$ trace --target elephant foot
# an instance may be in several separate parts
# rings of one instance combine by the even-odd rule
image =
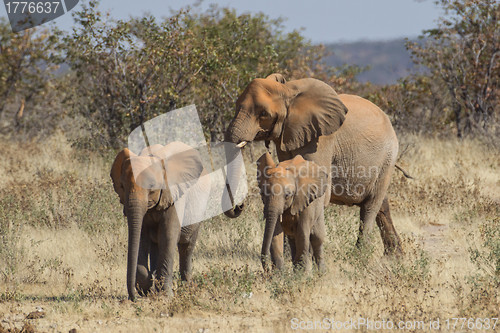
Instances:
[[[359,235],[357,240],[356,243],[356,247],[360,252],[364,252],[370,249],[371,245],[372,245],[370,237],[366,234],[368,233],[363,233]]]
[[[298,272],[302,273],[309,274],[312,272],[312,265],[310,261],[306,260],[302,260],[294,262],[294,272]]]
[[[322,260],[321,261],[316,263],[316,265],[317,271],[320,276],[325,274],[326,273],[327,273],[326,265],[324,264]]]
[[[384,255],[389,257],[393,256],[400,257],[403,255],[403,251],[400,238],[396,231],[391,217],[388,200],[385,198],[379,212],[376,217],[376,222],[380,230],[380,234],[384,245]]]
[[[136,289],[137,291],[140,296],[146,296],[151,290],[152,285],[153,287],[153,277],[149,274],[148,270],[145,266],[141,265],[137,265],[136,283],[137,281]]]
[[[188,289],[196,286],[196,283],[191,280],[192,279],[186,280],[182,280],[182,278],[179,285],[183,287],[184,288],[188,288]]]
[[[265,273],[269,273],[273,270],[272,269],[273,266],[269,255],[261,255],[261,262],[263,269]]]
[[[173,297],[174,296],[173,289],[173,285],[172,280],[164,279],[160,279],[155,281],[155,289],[156,291],[161,293],[164,294],[169,297]]]
[[[192,280],[192,273],[190,272],[184,272],[186,273],[181,272],[181,281],[182,283],[189,282]]]
[[[385,246],[384,251],[384,256],[390,258],[397,258],[397,259],[401,258],[404,254],[401,244],[398,240],[397,242],[394,242],[388,246]]]
[[[284,258],[282,257],[278,257],[280,258],[273,258],[273,266],[272,264],[273,270],[276,270],[281,271],[284,267]]]
[[[174,297],[174,293],[172,288],[170,288],[163,291],[163,292],[168,298],[172,298]]]

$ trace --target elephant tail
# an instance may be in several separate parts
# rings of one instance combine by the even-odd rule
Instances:
[[[402,167],[397,164],[395,164],[395,166],[398,170],[402,172],[405,177],[409,179],[415,179],[415,178],[408,174],[409,173],[402,168]]]

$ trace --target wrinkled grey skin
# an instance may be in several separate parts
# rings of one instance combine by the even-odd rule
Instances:
[[[302,79],[288,82],[279,74],[274,74],[265,79],[255,79],[246,88],[236,102],[236,114],[225,132],[225,141],[236,144],[262,140],[274,142],[279,161],[289,160],[298,155],[321,166],[331,170],[329,188],[325,196],[325,205],[329,203],[359,206],[361,219],[358,241],[358,245],[365,243],[376,222],[380,230],[386,254],[401,254],[402,250],[399,237],[393,225],[386,195],[398,153],[398,141],[389,119],[376,105],[360,97],[346,94],[339,95],[327,84],[315,79]],[[280,224],[277,223],[271,247],[271,258],[281,258],[283,254],[282,243],[283,235]],[[234,183],[240,175],[232,170],[228,170],[227,178]],[[235,211],[230,211],[225,214],[231,217]]]
[[[192,268],[192,256],[201,223],[190,223],[190,221],[199,221],[199,214],[203,215],[210,191],[210,179],[203,168],[198,152],[190,147],[181,143],[175,142],[166,146],[156,145],[146,149],[138,156],[131,152],[126,148],[118,154],[113,164],[110,175],[113,181],[114,188],[124,208],[124,213],[127,218],[129,233],[127,267],[127,287],[130,300],[136,300],[136,288],[142,294],[146,294],[152,288],[154,275],[159,287],[171,294],[174,257],[177,248],[179,253],[180,272],[182,280],[189,280]],[[193,209],[193,203],[197,209]]]

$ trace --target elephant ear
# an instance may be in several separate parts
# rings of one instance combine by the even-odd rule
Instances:
[[[141,152],[139,155],[140,156],[154,156],[158,155],[158,153],[165,149],[165,146],[158,144],[153,144],[155,145],[145,147]]]
[[[120,199],[120,203],[123,204],[125,203],[125,193],[121,178],[122,177],[123,165],[126,160],[130,159],[131,155],[135,155],[127,147],[118,153],[111,167],[110,176],[112,180],[114,190],[118,195]]]
[[[269,175],[269,170],[275,168],[276,166],[269,152],[267,152],[261,156],[257,161],[257,179],[260,190],[262,195],[265,193],[266,180]]]
[[[296,178],[296,192],[290,208],[290,212],[292,215],[296,215],[304,209],[314,200],[324,195],[328,187],[328,175],[326,171],[315,163],[310,161],[306,161],[299,155],[292,160],[292,166],[295,170]]]
[[[329,135],[335,132],[343,123],[347,110],[345,106],[340,100],[334,89],[322,81],[310,78],[292,81],[285,84],[289,89],[289,95],[287,98],[288,109],[281,136],[281,151],[292,151],[301,147],[323,135]]]
[[[163,171],[167,186],[162,191],[161,197],[157,209],[162,210],[167,208],[189,191],[190,188],[195,184],[201,176],[203,171],[203,165],[198,151],[194,149],[189,149],[171,155],[163,159],[159,162]]]
[[[266,77],[266,79],[267,79],[279,82],[279,83],[286,84],[286,80],[282,74],[278,73],[273,73]]]

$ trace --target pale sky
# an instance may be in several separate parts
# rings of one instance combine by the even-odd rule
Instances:
[[[262,12],[273,18],[281,17],[286,19],[284,23],[285,31],[290,31],[303,28],[302,34],[314,42],[329,42],[371,40],[386,40],[401,37],[416,37],[425,29],[436,27],[436,19],[443,14],[442,10],[435,5],[433,0],[224,0],[218,1],[206,0],[201,3],[201,9],[208,8],[211,3],[233,7],[240,13],[249,12],[253,13]],[[150,12],[159,18],[169,16],[171,9],[176,10],[186,6],[195,4],[198,0],[101,0],[101,8],[110,11],[112,16],[116,18],[126,18]],[[57,26],[64,29],[70,28],[72,24],[72,16],[67,14],[55,20]],[[1,6],[0,15],[6,17],[5,7]],[[79,3],[74,10],[82,7]]]

